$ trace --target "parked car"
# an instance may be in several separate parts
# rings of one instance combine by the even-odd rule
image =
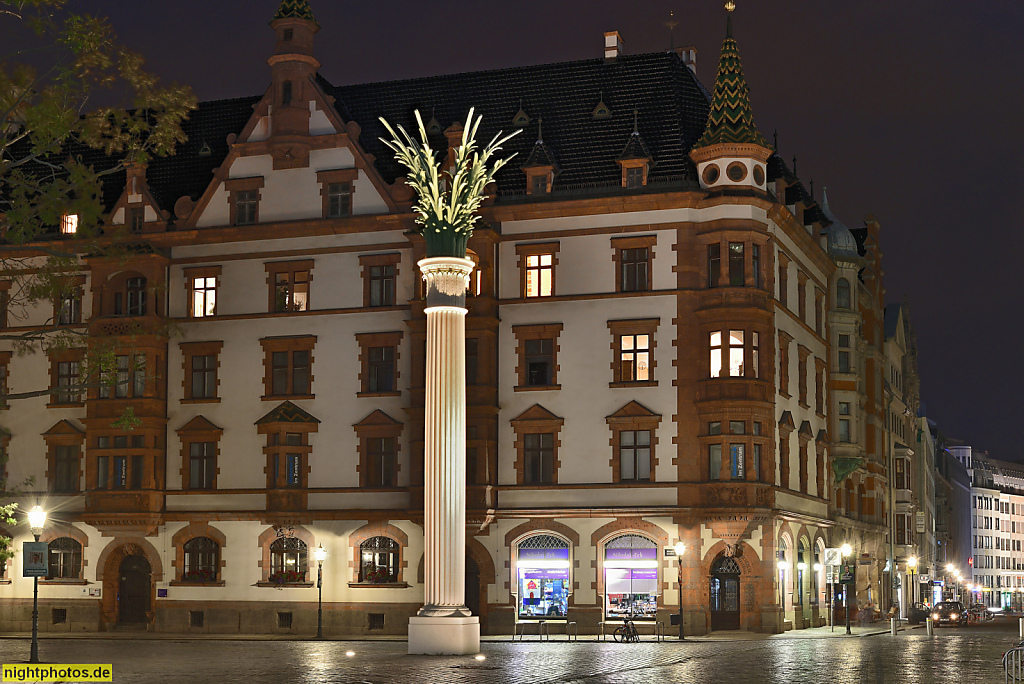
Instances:
[[[932,619],[936,625],[941,625],[945,624],[959,626],[966,624],[967,617],[964,605],[958,601],[938,602],[932,612]]]
[[[926,620],[930,613],[930,608],[923,603],[919,602],[912,604],[908,612],[908,622],[911,624],[918,624]]]

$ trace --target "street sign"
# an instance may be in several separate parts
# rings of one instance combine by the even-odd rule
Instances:
[[[824,562],[826,565],[839,566],[842,562],[841,550],[838,548],[826,548],[824,551]]]
[[[48,544],[45,542],[26,542],[23,543],[23,577],[46,577],[48,569],[47,566]]]
[[[930,575],[926,574],[923,574],[919,575],[919,582],[923,584],[930,584],[931,580]]]
[[[676,557],[676,553],[674,547],[664,547],[664,558],[672,558]]]

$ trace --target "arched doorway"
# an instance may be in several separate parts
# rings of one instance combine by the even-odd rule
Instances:
[[[125,624],[135,624],[148,622],[148,614],[151,609],[151,566],[147,559],[140,555],[131,555],[125,557],[119,565],[119,578],[117,598],[118,622]]]
[[[740,630],[740,567],[734,558],[720,555],[715,561],[711,568],[709,605],[711,613],[711,630]]]
[[[465,598],[466,604],[473,616],[480,617],[480,584],[480,570],[475,560],[471,557],[467,555],[465,561]]]

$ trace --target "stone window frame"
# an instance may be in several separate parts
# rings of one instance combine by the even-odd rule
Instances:
[[[654,249],[657,243],[657,235],[646,235],[642,236],[635,236],[611,238],[612,258],[615,268],[615,289],[616,293],[631,292],[649,292],[653,290],[653,267]],[[648,249],[647,266],[647,277],[645,287],[635,290],[624,290],[622,274],[622,250],[643,248]]]
[[[662,416],[654,413],[634,400],[616,412],[606,417],[606,421],[612,434],[609,443],[611,450],[609,465],[612,470],[612,483],[623,483],[656,482],[658,431]],[[644,431],[649,431],[651,436],[650,443],[650,480],[621,480],[621,468],[620,435],[622,431]]]
[[[46,473],[47,491],[55,495],[70,494],[77,494],[83,491],[82,482],[85,471],[85,441],[86,433],[75,426],[67,420],[61,420],[46,432],[42,434],[46,447],[47,468]],[[75,487],[68,491],[59,492],[55,489],[57,470],[57,448],[63,446],[78,446],[78,474],[74,481]]]
[[[559,449],[561,445],[560,434],[565,421],[536,404],[518,417],[510,420],[514,433],[514,447],[516,455],[514,466],[516,474],[516,484],[522,486],[554,486],[558,484],[558,476],[560,468]],[[552,481],[548,483],[542,483],[534,484],[525,482],[526,459],[525,446],[525,438],[526,434],[552,434]]]
[[[800,487],[799,491],[806,494],[810,494],[809,471],[809,445],[814,437],[810,429],[808,421],[804,421],[801,426],[798,432],[798,449],[799,469]]]
[[[60,538],[67,537],[77,542],[81,548],[81,563],[78,576],[71,578],[57,578],[43,577],[39,578],[39,585],[83,585],[88,583],[85,577],[85,570],[88,565],[86,550],[88,546],[88,534],[71,524],[64,523],[51,527],[45,528],[38,541],[48,543]],[[46,564],[49,570],[49,557]]]
[[[326,219],[337,218],[347,218],[354,215],[355,181],[358,177],[358,168],[346,168],[344,169],[333,169],[317,171],[317,182],[320,186],[320,194],[322,198],[322,218]],[[334,217],[330,216],[329,185],[336,183],[349,183],[349,213]]]
[[[609,388],[657,387],[658,383],[656,376],[657,357],[656,353],[657,339],[656,333],[660,323],[660,318],[613,320],[607,321],[607,326],[611,334],[611,342],[610,346],[613,356],[610,366],[613,379],[609,384]],[[650,363],[648,370],[648,380],[626,381],[621,380],[621,338],[625,335],[648,335]]]
[[[400,529],[385,520],[378,522],[372,522],[351,532],[348,537],[348,545],[351,554],[349,564],[351,578],[348,583],[349,588],[405,588],[410,586],[405,578],[405,572],[409,564],[405,553],[408,548],[408,535]],[[398,546],[397,570],[398,574],[395,582],[375,584],[359,581],[361,562],[361,548],[364,543],[376,537],[386,537],[396,542]]]
[[[808,360],[811,355],[811,350],[803,345],[797,344],[798,356],[798,404],[803,408],[809,408],[808,397]]]
[[[634,159],[621,159],[616,161],[620,165],[621,179],[621,188],[629,188],[628,179],[630,170],[640,169],[642,174],[640,187],[645,187],[648,182],[648,176],[650,165],[650,160],[645,158],[638,158]]]
[[[259,339],[264,353],[264,394],[261,398],[262,401],[273,401],[315,399],[315,395],[312,391],[312,387],[315,377],[313,372],[314,358],[314,350],[317,339],[317,335],[300,335],[296,336],[268,337]],[[294,351],[309,351],[309,394],[299,395],[288,393],[280,395],[273,394],[273,352],[288,352],[289,358],[288,389],[291,389],[294,381],[292,360]]]
[[[382,489],[391,489],[400,487],[402,436],[404,424],[378,409],[367,416],[353,427],[357,435],[357,446],[358,460],[356,468],[359,476],[359,487],[364,488],[372,488],[368,483],[368,475],[370,471],[368,439],[376,439],[393,438],[395,445],[395,459],[394,484],[390,487],[382,487]]]
[[[220,441],[223,434],[223,429],[215,425],[202,416],[197,416],[176,431],[180,444],[181,466],[180,470],[182,491],[214,491],[218,489],[217,479],[221,469],[221,454]],[[210,488],[193,489],[190,484],[191,460],[191,447],[192,443],[215,443],[214,456],[215,464],[213,480]]]
[[[268,312],[272,314],[291,314],[308,312],[312,310],[312,283],[314,279],[313,271],[315,263],[314,259],[269,262],[264,263],[267,276],[266,280],[268,288]],[[307,279],[306,308],[300,311],[278,311],[276,297],[276,275],[283,273],[289,273],[289,282],[294,289],[295,273],[305,272],[309,275]]]
[[[226,546],[226,535],[222,532],[205,521],[191,521],[188,525],[177,531],[171,539],[175,557],[171,564],[174,569],[174,579],[169,582],[169,586],[210,587],[221,587],[226,585],[223,577],[223,570],[226,566],[226,558],[223,550]],[[202,582],[184,580],[185,556],[184,545],[195,538],[208,538],[215,542],[219,548],[217,571],[217,576],[212,582]]]
[[[777,277],[778,283],[778,302],[781,307],[789,309],[789,265],[791,261],[790,257],[780,250],[778,253],[778,273]]]
[[[393,331],[377,333],[360,333],[355,335],[359,348],[359,372],[358,377],[360,389],[356,396],[363,398],[372,397],[402,396],[399,382],[400,374],[401,343],[403,336],[403,331]],[[394,348],[393,371],[393,389],[389,391],[369,391],[370,372],[369,350],[375,348],[386,348],[388,347]]]
[[[81,325],[83,321],[84,289],[86,278],[85,274],[84,275],[72,276],[69,286],[71,296],[77,303],[78,320],[67,323],[60,323],[60,317],[62,310],[63,298],[59,297],[53,301],[53,324],[59,326],[74,326]]]
[[[560,390],[561,386],[557,379],[558,369],[559,336],[563,328],[563,323],[515,325],[511,329],[516,339],[516,354],[517,364],[515,369],[516,373],[517,383],[513,390],[514,392]],[[526,342],[532,340],[550,339],[552,343],[552,356],[551,385],[528,385],[528,369],[526,359]]]
[[[75,362],[79,363],[79,380],[75,380],[78,385],[86,352],[85,348],[77,347],[75,348],[55,349],[47,351],[49,362],[49,384],[51,391],[46,408],[81,407],[85,405],[85,397],[87,390],[83,389],[78,392],[79,401],[64,402],[60,401],[60,394],[58,390],[59,374],[59,363]]]
[[[265,179],[261,176],[228,179],[224,181],[224,186],[229,195],[228,201],[229,207],[229,226],[238,226],[237,217],[237,193],[241,191],[256,191],[256,208],[254,219],[251,223],[240,224],[243,225],[252,225],[260,223],[259,212],[262,196],[259,190],[263,188]]]
[[[257,424],[257,433],[266,436],[266,443],[263,449],[265,456],[264,472],[267,490],[300,491],[307,490],[309,486],[309,476],[311,472],[311,460],[312,446],[308,435],[318,432],[318,422],[268,422]],[[297,485],[287,485],[287,454],[300,454],[299,482]],[[300,444],[287,444],[287,434],[300,434]],[[278,471],[276,481],[273,474],[275,457],[278,457]]]
[[[783,330],[778,330],[778,336],[779,358],[779,383],[778,390],[779,394],[787,398],[791,396],[789,393],[789,387],[790,373],[789,362],[790,358],[789,349],[794,339],[789,333]]]
[[[815,324],[814,328],[817,335],[821,338],[824,334],[825,316],[824,312],[825,308],[824,304],[825,298],[825,293],[820,287],[814,286],[815,308]]]
[[[526,195],[535,196],[547,195],[551,193],[555,168],[551,165],[539,165],[537,166],[523,167],[522,170],[526,176]],[[544,187],[541,193],[535,192],[537,179],[542,179]]]
[[[560,244],[557,240],[552,242],[515,244],[515,249],[518,259],[518,265],[520,276],[520,297],[524,299],[543,299],[556,296],[557,290],[557,277],[558,255]],[[548,255],[552,256],[551,273],[551,295],[540,295],[533,297],[527,297],[527,270],[526,257]]]
[[[792,460],[790,437],[795,429],[790,412],[786,411],[783,415],[778,424],[778,453],[779,475],[779,486],[785,489],[790,489],[791,460]]]
[[[815,396],[816,400],[815,411],[820,418],[825,418],[826,383],[826,378],[827,364],[824,359],[815,356]]]
[[[217,299],[216,294],[219,293],[221,284],[220,277],[222,273],[222,268],[219,264],[212,266],[207,266],[188,268],[183,269],[183,273],[184,285],[186,293],[186,318],[194,320],[213,317],[218,315],[217,308]],[[211,278],[215,278],[215,282],[214,291],[215,295],[214,306],[214,314],[199,316],[194,316],[194,295],[196,291],[194,284],[194,279],[199,278]]]
[[[397,284],[400,271],[399,266],[402,260],[402,254],[398,252],[390,252],[392,253],[360,255],[359,259],[363,288],[363,308],[380,308],[392,306],[397,306]],[[371,305],[371,268],[375,266],[390,266],[394,266],[393,285],[393,293],[396,300],[390,304]]]
[[[182,386],[183,393],[180,403],[187,404],[221,403],[221,399],[219,389],[221,382],[220,368],[221,364],[221,351],[223,347],[223,341],[205,341],[201,342],[183,342],[178,344],[183,357],[182,366],[183,373]],[[197,356],[215,356],[216,360],[214,369],[215,375],[215,396],[207,398],[192,398],[192,359]]]
[[[797,297],[798,301],[797,312],[799,320],[805,324],[808,324],[807,315],[808,311],[807,302],[808,297],[807,286],[809,279],[808,275],[798,268],[797,273]]]
[[[313,533],[301,526],[290,526],[281,525],[269,527],[258,536],[257,543],[261,553],[261,558],[256,564],[261,570],[261,579],[255,586],[277,588],[283,587],[304,588],[314,587],[316,583],[311,580],[313,570],[315,569],[313,552],[316,547],[315,537]],[[279,538],[288,538],[290,537],[299,538],[306,546],[307,558],[306,581],[281,584],[269,581],[272,566],[270,545]]]

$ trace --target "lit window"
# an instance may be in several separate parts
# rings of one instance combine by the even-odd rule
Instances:
[[[206,317],[215,315],[216,311],[216,277],[196,277],[192,279],[192,286],[191,291],[192,297],[191,316],[194,318]]]
[[[729,373],[731,377],[741,377],[744,373],[743,358],[744,332],[741,330],[731,330],[729,334]]]
[[[73,235],[77,233],[79,218],[78,214],[66,214],[62,216],[61,223],[61,233],[67,235]]]
[[[393,583],[398,581],[398,571],[399,547],[398,543],[388,537],[378,536],[370,539],[360,545],[360,581],[373,584]]]
[[[279,583],[304,582],[306,578],[307,566],[307,545],[302,540],[292,537],[277,539],[271,543],[270,549],[271,555],[271,572],[269,576],[269,581]]]
[[[710,376],[714,378],[721,377],[722,367],[722,335],[720,331],[710,332]]]
[[[308,310],[309,282],[309,271],[291,271],[279,272],[275,274],[275,312],[304,311]]]
[[[650,381],[650,336],[645,334],[620,336],[620,375],[619,382]]]
[[[526,255],[527,268],[526,273],[526,297],[545,297],[552,296],[553,254],[538,254],[536,255]]]

